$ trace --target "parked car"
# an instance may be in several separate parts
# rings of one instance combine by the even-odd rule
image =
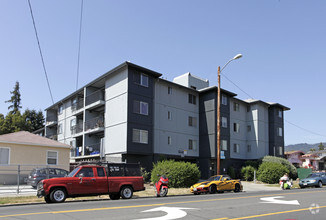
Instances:
[[[322,172],[323,173],[314,173],[310,174],[307,178],[301,179],[299,183],[300,188],[311,187],[311,186],[320,187],[320,188],[324,185],[326,185],[326,173]]]
[[[38,183],[42,180],[45,179],[62,177],[66,176],[70,173],[68,171],[63,169],[57,168],[34,168],[30,173],[27,180],[27,184],[33,186],[31,187],[36,188]]]
[[[200,194],[201,193],[214,193],[219,192],[230,191],[239,192],[243,190],[243,187],[240,180],[234,180],[229,177],[231,176],[225,175],[217,175],[210,177],[208,180],[197,183],[191,186],[190,191],[196,195]]]

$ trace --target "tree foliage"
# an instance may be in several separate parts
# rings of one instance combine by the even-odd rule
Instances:
[[[12,95],[10,100],[6,101],[6,103],[12,103],[8,108],[9,111],[6,116],[0,113],[0,134],[5,134],[20,131],[27,131],[32,132],[44,127],[44,116],[42,111],[40,109],[39,111],[26,109],[22,115],[20,109],[22,108],[21,103],[20,93],[19,88],[19,82],[16,82],[14,89],[14,91],[10,92]]]
[[[318,149],[321,151],[325,149],[325,148],[322,142],[318,145]]]
[[[11,103],[13,104],[9,105],[8,110],[12,109],[9,113],[15,114],[22,108],[21,103],[21,98],[19,82],[17,80],[13,91],[9,92],[12,94],[11,99],[6,101],[5,103]]]

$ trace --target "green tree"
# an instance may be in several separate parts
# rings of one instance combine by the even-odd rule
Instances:
[[[22,116],[23,120],[24,120],[25,124],[24,130],[32,132],[37,130],[43,127],[44,127],[44,116],[42,111],[40,109],[37,113],[36,110],[32,110],[26,109]]]
[[[20,88],[19,83],[17,80],[13,91],[10,92],[12,95],[10,100],[6,101],[6,103],[12,103],[8,108],[8,110],[13,109],[10,112],[13,114],[15,114],[22,108],[21,103],[21,95],[19,90]]]
[[[318,149],[321,151],[325,149],[324,144],[323,146],[322,142],[318,145]]]
[[[313,152],[317,150],[315,148],[311,148],[310,151]]]

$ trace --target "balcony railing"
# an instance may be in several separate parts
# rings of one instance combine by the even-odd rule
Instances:
[[[49,123],[57,122],[58,120],[57,116],[55,115],[50,115],[52,116],[47,116],[46,118],[46,122]]]
[[[72,103],[72,107],[71,105],[72,112],[78,111],[78,110],[83,108],[84,106],[84,99],[82,98],[83,99],[79,99],[76,103]]]
[[[54,140],[57,140],[57,135],[52,135],[47,138]]]
[[[74,135],[79,133],[83,131],[83,125],[84,124],[81,123],[77,124],[73,126],[71,126],[71,134]]]
[[[98,101],[102,100],[103,102],[104,100],[104,92],[103,90],[99,90],[91,94],[86,97],[86,101],[85,104],[86,106]]]
[[[86,146],[85,149],[85,154],[83,155],[95,155],[100,154],[100,142],[98,143]]]
[[[85,122],[85,131],[91,130],[93,129],[100,128],[104,127],[104,118],[103,116],[99,116],[99,117],[94,118]]]

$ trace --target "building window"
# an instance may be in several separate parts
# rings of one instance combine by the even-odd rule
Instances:
[[[227,151],[227,140],[221,140],[221,150],[226,151]]]
[[[168,94],[172,94],[172,87],[168,87]]]
[[[57,165],[58,157],[58,152],[54,151],[47,151],[47,165]]]
[[[5,148],[1,147],[0,150],[0,165],[9,165],[10,152],[10,148]]]
[[[283,114],[282,110],[279,109],[277,112],[278,117],[281,118],[282,118],[283,115],[282,112]]]
[[[188,101],[191,105],[192,104],[196,105],[196,96],[191,94],[188,94]]]
[[[225,117],[220,118],[223,120],[221,120],[222,122],[222,126],[223,128],[227,128],[227,118]]]
[[[251,125],[248,125],[247,127],[247,131],[250,132],[251,132]]]
[[[147,87],[148,87],[148,76],[144,74],[141,74],[140,77],[140,85]]]
[[[277,128],[277,135],[280,137],[284,136],[283,135],[282,128]]]
[[[145,115],[148,115],[148,103],[134,100],[134,113]]]
[[[62,124],[61,122],[58,126],[58,131],[57,132],[58,134],[62,134],[63,130],[62,132],[63,128],[62,130]]]
[[[145,87],[148,87],[148,76],[142,73],[135,73],[134,76],[134,83],[141,85]]]
[[[171,136],[168,136],[168,145],[171,145],[171,140],[172,142],[171,137]]]
[[[223,95],[222,94],[222,99],[221,103],[224,105],[227,105],[227,96]]]
[[[239,112],[240,110],[240,108],[239,103],[234,102],[233,104],[233,108],[235,112],[236,111]]]
[[[188,119],[188,126],[195,127],[197,126],[197,119],[198,118],[189,116]]]
[[[59,115],[63,113],[63,105],[59,105],[58,109],[58,113]]]
[[[235,125],[232,127],[234,127],[233,131],[234,129],[234,132],[239,133],[240,131],[240,125],[237,123],[232,124]]]
[[[168,120],[172,120],[172,112],[168,111]]]
[[[192,140],[190,138],[188,143],[189,143],[188,149],[191,150],[196,150],[197,146],[195,145],[197,145],[196,140]]]
[[[147,130],[133,129],[133,137],[132,139],[134,143],[137,143],[148,144],[148,132]]]
[[[251,145],[247,145],[247,152],[251,152]]]
[[[240,144],[234,144],[234,150],[233,148],[234,153],[239,153],[240,152],[239,145]]]
[[[283,155],[283,147],[281,146],[279,146],[279,154],[280,156]]]

